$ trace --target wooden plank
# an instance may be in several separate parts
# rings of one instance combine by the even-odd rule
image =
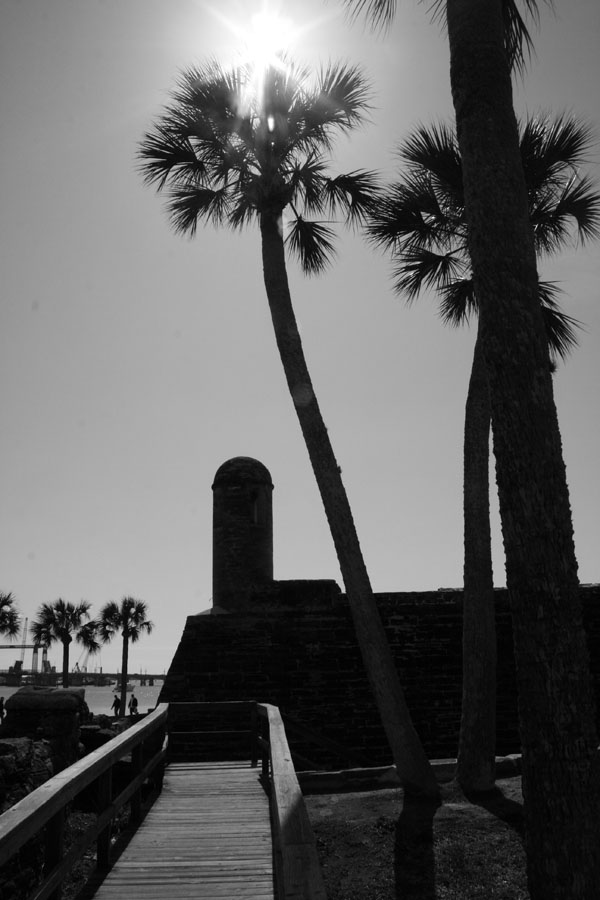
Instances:
[[[95,900],[216,900],[274,900],[273,857],[268,797],[259,779],[258,770],[245,763],[212,763],[175,764],[167,766],[162,791],[123,853],[96,892]]]

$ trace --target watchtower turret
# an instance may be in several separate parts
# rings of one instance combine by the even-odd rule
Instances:
[[[212,487],[213,493],[213,606],[232,612],[245,607],[248,599],[254,591],[273,580],[273,536],[272,497],[273,485],[270,473],[264,465],[255,459],[247,457],[235,457],[222,464],[216,472]]]

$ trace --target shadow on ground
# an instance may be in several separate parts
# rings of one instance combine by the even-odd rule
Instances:
[[[479,794],[475,793],[465,792],[465,796],[469,802],[484,809],[496,818],[504,822],[522,837],[524,833],[523,804],[512,799],[496,786],[492,791]]]
[[[402,811],[397,821],[395,836],[394,864],[396,887],[396,897],[400,900],[436,900],[435,873],[435,862],[433,836],[433,823],[435,815],[440,805],[438,801],[417,798],[405,795]]]
[[[404,797],[401,790],[391,790],[307,796],[306,801],[314,831],[329,900],[483,900],[528,900],[524,850],[522,838],[523,818],[520,778],[500,780],[497,789],[487,794],[467,797],[456,782],[441,785],[442,806],[422,799]]]

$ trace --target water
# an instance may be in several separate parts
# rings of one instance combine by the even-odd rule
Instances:
[[[85,686],[85,700],[91,712],[96,715],[103,714],[113,716],[111,708],[115,694],[112,686],[105,687]],[[163,684],[162,680],[155,682],[153,686],[141,686],[134,681],[134,692],[138,700],[138,713],[145,713],[155,707]],[[0,694],[6,702],[10,696],[17,692],[19,688],[0,685]],[[132,693],[127,692],[127,704]]]

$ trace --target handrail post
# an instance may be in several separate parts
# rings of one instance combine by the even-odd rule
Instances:
[[[262,775],[265,780],[266,784],[269,778],[270,758],[271,753],[270,748],[270,723],[268,717],[264,719],[263,731],[263,735],[266,745],[262,750]]]
[[[132,770],[134,778],[141,773],[143,766],[143,759],[144,743],[142,740],[132,751]],[[141,820],[141,809],[142,789],[140,785],[131,798],[131,814],[132,822],[137,823]]]
[[[258,764],[258,719],[257,704],[255,700],[251,707],[251,765],[254,769]]]
[[[166,762],[165,764],[166,755],[165,757],[155,772],[155,779],[156,789],[159,794],[162,792],[164,779],[165,768]],[[166,748],[166,752],[168,755],[169,741],[167,725],[166,722],[164,726],[160,731],[160,739],[159,746],[162,748]]]
[[[64,849],[64,836],[65,810],[63,806],[48,822],[45,831],[45,857],[44,868],[46,874],[50,873],[60,862],[62,858]],[[50,895],[49,900],[61,900],[62,890],[62,886],[60,883]]]
[[[112,765],[98,779],[97,785],[98,813],[100,814],[106,810],[112,801]],[[97,842],[97,868],[105,871],[109,869],[111,822],[109,822],[105,829],[98,835]]]

